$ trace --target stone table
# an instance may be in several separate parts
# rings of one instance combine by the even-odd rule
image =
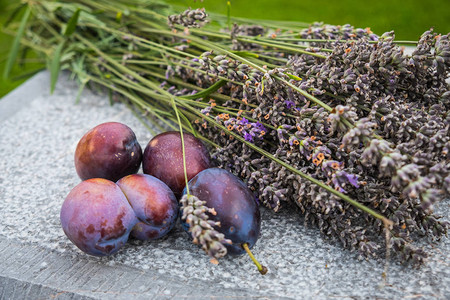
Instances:
[[[325,298],[353,299],[366,298],[427,298],[450,298],[449,238],[431,245],[431,255],[425,266],[418,270],[391,262],[387,284],[383,284],[382,274],[384,266],[383,260],[358,260],[356,255],[325,239],[315,229],[307,228],[295,210],[283,211],[277,215],[263,208],[262,235],[252,251],[270,271],[266,276],[260,276],[247,256],[225,258],[217,265],[211,264],[207,256],[195,245],[191,243],[178,224],[168,237],[152,242],[131,242],[112,257],[98,258],[85,255],[66,238],[60,226],[59,213],[63,200],[71,189],[80,182],[74,169],[73,156],[77,142],[86,131],[102,122],[115,121],[125,123],[135,131],[141,145],[145,147],[151,136],[142,124],[121,104],[110,106],[107,96],[84,90],[79,104],[74,104],[78,87],[66,74],[62,74],[53,95],[49,95],[49,74],[43,71],[2,99],[0,105],[0,299],[142,299],[254,298],[271,299],[294,299]],[[441,204],[439,211],[448,218],[450,210],[448,201]]]

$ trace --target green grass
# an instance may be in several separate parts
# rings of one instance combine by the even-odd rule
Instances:
[[[5,66],[5,62],[9,48],[12,42],[12,37],[9,36],[2,33],[0,33],[0,77],[2,73],[3,75],[3,70]],[[2,78],[0,78],[0,97],[17,86],[20,82],[14,82],[10,80],[5,80]],[[0,24],[3,25],[7,18],[6,1],[0,1]]]
[[[26,64],[16,64],[13,68],[10,75],[10,79],[3,79],[3,71],[5,66],[5,62],[7,58],[13,39],[13,37],[3,33],[0,30],[0,98],[18,86],[26,80],[28,76],[21,76],[23,75],[37,69],[41,68],[43,65],[35,62],[37,58],[37,55],[33,53],[27,52],[25,56],[20,58],[20,59],[24,58],[27,62]],[[0,0],[0,23],[2,27],[4,23],[8,18],[11,5],[18,1],[6,0]],[[19,56],[23,56],[23,53],[20,53]]]
[[[330,24],[349,24],[363,28],[370,27],[375,33],[380,34],[391,30],[395,31],[397,39],[406,40],[417,40],[423,32],[434,26],[436,32],[445,34],[450,32],[450,1],[444,0],[378,0],[368,0],[364,1],[352,0],[318,1],[270,0],[231,0],[231,16],[263,19],[286,20],[308,22],[320,21]],[[168,0],[169,3],[182,5],[184,7],[205,7],[208,11],[226,14],[226,0],[204,0],[203,2],[190,0]],[[0,74],[2,74],[7,53],[13,38],[0,32]],[[21,83],[24,79],[17,81],[0,79],[0,98]],[[0,24],[3,24],[9,14],[7,7],[12,3],[19,2],[12,0],[0,0]],[[16,67],[12,70],[11,78],[23,73],[38,68],[38,64],[28,65],[24,68]],[[34,55],[28,55],[26,59],[35,59]]]

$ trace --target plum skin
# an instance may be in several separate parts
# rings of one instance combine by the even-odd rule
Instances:
[[[77,173],[82,180],[93,178],[105,178],[114,182],[127,175],[136,173],[139,170],[142,159],[142,149],[138,142],[134,133],[129,127],[121,123],[115,122],[106,122],[98,125],[87,132],[80,140],[77,145],[75,153],[75,166]]]
[[[114,182],[100,178],[96,178],[83,181],[72,189],[64,201],[60,213],[60,219],[63,230],[67,236],[79,249],[88,254],[96,256],[102,256],[111,255],[117,252],[127,241],[130,233],[132,229],[138,221],[133,210],[124,194],[119,187]]]
[[[226,238],[232,241],[231,245],[226,245],[229,254],[242,254],[246,252],[241,245],[248,243],[249,249],[253,247],[259,237],[261,222],[259,207],[254,196],[243,181],[228,171],[218,168],[209,168],[197,174],[188,184],[190,194],[196,196],[201,200],[206,202],[206,206],[210,208],[214,208],[217,214],[215,215],[207,214],[211,220],[220,222],[221,226],[214,229],[224,234]],[[186,231],[189,228],[186,222],[182,222],[182,226]],[[185,187],[184,194],[187,192]]]
[[[142,240],[153,240],[164,236],[173,228],[176,223],[178,215],[178,204],[175,195],[165,183],[153,176],[145,174],[132,174],[121,179],[116,183],[120,188],[127,198],[140,222],[138,222],[131,232],[132,237]]]
[[[180,133],[176,131],[169,131],[158,135],[150,140],[144,151],[143,158],[143,172],[156,177],[161,180],[169,186],[177,197],[181,196],[182,191],[185,186],[185,178],[184,173],[181,137]],[[186,166],[188,181],[201,171],[210,167],[211,161],[209,153],[203,143],[193,135],[188,133],[183,133],[186,157]]]

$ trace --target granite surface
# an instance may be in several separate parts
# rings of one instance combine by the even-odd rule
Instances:
[[[294,208],[275,214],[263,208],[262,235],[253,250],[255,256],[270,269],[266,276],[260,276],[247,256],[222,258],[219,265],[211,264],[207,256],[195,245],[191,243],[178,224],[169,236],[157,241],[147,242],[131,242],[112,257],[98,258],[85,255],[66,238],[60,226],[59,213],[63,200],[71,189],[80,182],[74,169],[73,156],[77,142],[86,131],[102,122],[115,121],[125,123],[134,130],[141,145],[145,146],[152,137],[142,124],[123,105],[110,106],[107,96],[84,90],[79,104],[74,104],[78,86],[62,73],[54,95],[49,94],[49,73],[42,72],[4,98],[0,102],[0,299],[48,298],[63,299],[116,299],[143,298],[147,299],[248,298],[281,299],[337,298],[342,299],[381,298],[450,299],[450,240],[446,238],[430,247],[431,255],[425,266],[418,270],[391,262],[387,284],[383,284],[382,274],[385,262],[378,260],[358,260],[356,255],[321,237],[317,230],[305,227],[301,218]],[[448,200],[437,208],[448,219],[450,210]]]

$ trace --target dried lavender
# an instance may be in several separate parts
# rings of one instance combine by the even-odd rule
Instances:
[[[369,28],[361,29],[363,28],[355,28],[349,24],[338,26],[323,23],[319,22],[315,22],[307,28],[302,30],[299,35],[305,39],[335,40],[355,40],[363,38],[367,38],[374,41],[378,41],[378,36],[372,32]]]
[[[195,196],[191,195],[184,195],[180,200],[182,215],[182,220],[185,220],[189,227],[189,231],[192,236],[194,244],[199,244],[206,253],[216,261],[227,254],[227,250],[224,244],[231,244],[231,241],[225,238],[223,234],[214,229],[215,226],[220,226],[220,222],[215,222],[209,219],[208,214],[216,215],[215,210],[205,206],[206,202],[199,199]]]
[[[244,43],[237,40],[237,36],[258,36],[263,35],[265,31],[264,27],[257,25],[242,25],[234,24],[231,31],[232,45],[233,43],[232,49],[237,51],[252,50],[258,50],[262,49],[262,46],[252,43]]]
[[[208,22],[207,19],[208,15],[206,13],[204,9],[188,9],[183,12],[179,14],[176,14],[168,16],[168,24],[172,29],[175,25],[180,25],[188,28],[193,27],[198,28],[204,26]]]
[[[288,67],[302,65],[305,71],[294,70],[296,75],[308,78],[298,83],[301,88],[324,97],[326,102],[336,106],[329,114],[322,108],[305,103],[305,99],[277,83],[268,81],[262,90],[264,76],[261,72],[245,67],[245,71],[252,70],[237,77],[222,66],[220,72],[236,81],[245,81],[243,87],[235,85],[235,91],[242,92],[243,103],[238,106],[230,101],[224,105],[252,111],[251,117],[260,122],[268,122],[276,128],[265,133],[263,140],[265,148],[297,168],[332,185],[339,190],[365,200],[369,206],[381,209],[394,223],[391,242],[400,259],[418,264],[424,261],[426,254],[423,250],[412,245],[411,233],[429,231],[437,238],[445,234],[448,225],[433,216],[429,206],[449,196],[445,185],[449,170],[442,161],[442,154],[447,155],[448,134],[448,122],[436,113],[445,111],[445,106],[440,110],[435,105],[432,111],[434,117],[424,109],[413,115],[414,107],[402,99],[414,100],[417,95],[403,89],[392,89],[392,81],[384,80],[388,61],[398,61],[392,71],[392,78],[401,71],[408,75],[404,80],[411,80],[412,67],[401,65],[404,55],[401,48],[392,43],[391,34],[386,34],[378,44],[371,44],[363,39],[355,42],[361,44],[354,48],[362,53],[365,46],[367,56],[363,53],[349,59],[341,58],[352,52],[347,43],[339,44],[327,60],[319,64],[314,60],[315,68],[309,68],[311,64],[288,62]],[[277,211],[284,201],[294,201],[305,214],[305,222],[318,225],[323,233],[337,237],[345,247],[357,250],[364,256],[376,255],[379,250],[380,233],[385,229],[380,222],[374,222],[318,187],[291,174],[272,161],[259,155],[236,141],[220,139],[226,143],[215,155],[219,165],[245,178],[249,178],[247,182],[263,204]],[[402,119],[394,122],[400,126],[396,129],[388,131],[389,126],[382,124],[392,120],[387,112],[403,114]],[[439,149],[431,150],[428,141],[424,141],[424,132],[435,137]],[[432,157],[441,168],[438,176],[427,173],[427,169],[433,168]],[[403,100],[400,104],[391,100],[389,109],[381,109],[381,104],[394,97]],[[440,94],[427,99],[435,101],[448,91],[441,82]],[[202,128],[201,133],[214,138],[216,130]],[[367,68],[367,74],[356,75],[358,64]],[[249,122],[242,116],[241,120],[233,119],[230,130],[234,130],[238,122]],[[377,110],[369,108],[367,100],[382,98],[374,105]],[[215,119],[227,126],[231,123],[219,114]],[[340,121],[344,118],[356,125],[350,129]],[[207,64],[210,74],[219,74],[213,64]],[[343,226],[337,216],[354,221]],[[409,132],[423,141],[419,143],[404,133]],[[333,95],[349,99],[345,105]],[[341,71],[336,67],[343,63],[350,64]],[[386,140],[374,138],[374,133],[381,134]],[[407,131],[406,121],[416,128]],[[410,142],[410,152],[401,141]],[[418,151],[418,145],[427,148],[426,152]],[[245,103],[258,104],[253,110]],[[243,64],[234,61],[234,70]],[[244,139],[255,142],[244,132]],[[285,117],[288,113],[300,116],[289,118]],[[422,219],[433,220],[432,224],[424,223]],[[378,164],[380,169],[366,169]],[[332,59],[336,53],[340,53],[339,58]],[[328,67],[333,73],[324,72]],[[360,57],[368,60],[364,64]],[[232,61],[228,58],[226,66]],[[425,170],[425,161],[429,166]]]

